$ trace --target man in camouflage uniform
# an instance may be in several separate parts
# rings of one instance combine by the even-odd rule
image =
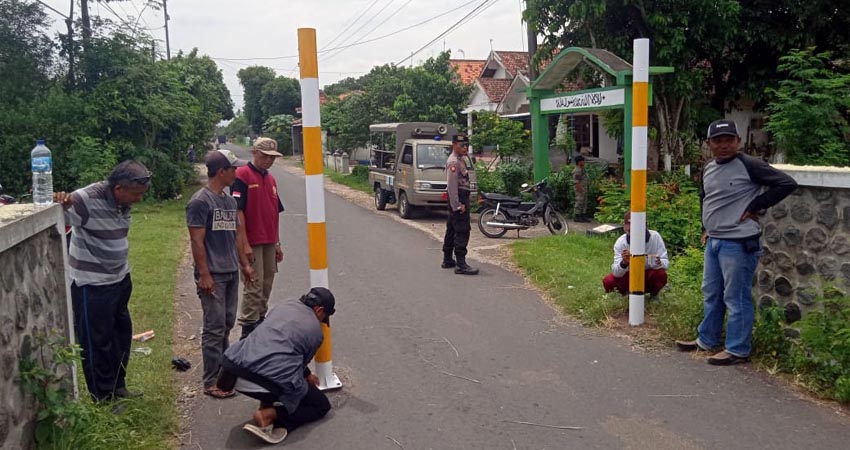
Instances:
[[[575,164],[576,166],[573,172],[574,190],[575,195],[574,212],[574,220],[577,222],[590,222],[590,219],[586,216],[587,200],[587,187],[588,181],[585,166],[586,162],[584,157],[581,155],[575,156]]]
[[[470,220],[470,186],[469,173],[466,163],[469,144],[467,135],[459,134],[452,138],[452,147],[453,151],[446,163],[447,189],[449,204],[449,214],[443,246],[443,257],[442,268],[454,268],[455,274],[470,275],[477,275],[479,270],[468,265],[465,258],[471,229]],[[453,251],[456,261],[452,256]]]

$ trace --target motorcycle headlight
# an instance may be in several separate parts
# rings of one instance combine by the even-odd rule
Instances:
[[[419,190],[428,190],[433,189],[432,184],[429,182],[417,181],[414,184],[414,189]]]

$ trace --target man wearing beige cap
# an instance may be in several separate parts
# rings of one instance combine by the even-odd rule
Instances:
[[[283,155],[277,151],[277,142],[271,138],[259,137],[254,143],[252,150],[252,161],[236,170],[237,179],[232,187],[232,195],[236,199],[239,219],[244,223],[245,247],[242,251],[252,263],[257,283],[245,284],[238,322],[242,328],[241,338],[245,338],[263,321],[268,310],[268,302],[278,265],[282,261],[284,256],[279,237],[279,214],[285,210],[279,197],[276,181],[269,171],[276,158]]]

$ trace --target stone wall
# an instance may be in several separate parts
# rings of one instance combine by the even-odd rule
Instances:
[[[763,219],[763,237],[764,253],[756,273],[754,295],[759,305],[776,304],[785,307],[786,319],[790,322],[797,320],[808,311],[822,307],[818,300],[826,295],[850,294],[850,169],[822,168],[776,165],[780,169],[792,176],[799,183],[799,188],[779,204],[770,209]]]
[[[37,404],[30,396],[23,391],[19,383],[19,362],[23,359],[31,359],[41,362],[46,368],[51,366],[52,358],[49,349],[38,345],[38,336],[55,333],[67,340],[71,339],[69,296],[66,280],[63,223],[61,208],[57,206],[36,210],[32,205],[9,205],[0,207],[0,448],[7,450],[34,449],[33,437]],[[74,381],[76,373],[72,373],[69,379]]]

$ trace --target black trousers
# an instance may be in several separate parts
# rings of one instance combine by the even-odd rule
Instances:
[[[331,409],[331,405],[326,395],[315,386],[309,384],[307,393],[294,412],[289,413],[283,405],[279,404],[274,406],[277,414],[275,422],[275,428],[284,427],[289,433],[301,426],[318,420],[324,417]],[[268,404],[274,404],[277,400],[274,394],[267,392],[264,393],[244,392],[239,391],[243,394],[261,401],[261,405]]]
[[[76,338],[81,348],[83,370],[89,392],[95,401],[105,400],[111,398],[115,390],[125,387],[125,379],[131,346],[132,334],[132,324],[128,306],[132,290],[131,278],[129,273],[121,282],[108,285],[94,286],[90,285],[80,286],[73,282],[71,289],[74,323]]]
[[[459,259],[465,259],[467,252],[467,246],[469,241],[471,228],[470,219],[470,192],[466,190],[458,190],[458,196],[461,203],[466,207],[465,212],[453,211],[449,204],[449,216],[447,222],[447,226],[443,244],[443,253],[445,259],[449,259],[453,253]]]

